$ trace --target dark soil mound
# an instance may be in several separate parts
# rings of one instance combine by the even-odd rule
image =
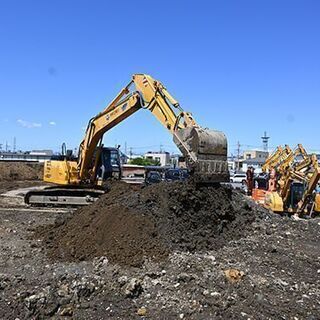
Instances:
[[[119,205],[111,205],[101,210],[99,207],[87,212],[83,210],[80,212],[64,225],[60,227],[52,229],[46,237],[53,246],[51,250],[51,257],[55,259],[70,260],[84,260],[90,258],[107,255],[108,259],[119,264],[129,264],[133,266],[138,266],[142,263],[145,256],[157,259],[164,257],[167,253],[166,249],[161,245],[161,240],[158,238],[156,229],[152,220],[126,208],[125,206]]]
[[[33,163],[13,162],[0,162],[0,181],[27,180],[41,180],[43,175],[43,165],[38,163]]]
[[[147,187],[135,188],[123,183],[115,183],[112,187],[111,191],[89,207],[83,208],[76,211],[71,219],[64,221],[58,221],[55,226],[43,230],[39,230],[37,236],[43,236],[50,248],[49,253],[53,259],[74,260],[82,260],[104,255],[112,262],[121,264],[138,266],[143,263],[144,257],[149,257],[155,259],[162,259],[169,251],[180,250],[193,252],[214,249],[224,246],[228,241],[241,238],[250,232],[252,222],[264,215],[264,211],[247,201],[244,196],[225,187],[199,187],[190,182],[177,182],[175,183],[163,183]]]

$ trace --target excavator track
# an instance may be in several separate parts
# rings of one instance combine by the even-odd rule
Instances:
[[[56,187],[49,187],[42,190],[36,190],[28,192],[25,196],[24,200],[26,204],[34,206],[83,206],[91,204],[96,201],[99,197],[105,193],[106,191],[102,189],[93,188],[65,187],[54,186]]]

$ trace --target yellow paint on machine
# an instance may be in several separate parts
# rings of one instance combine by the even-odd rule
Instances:
[[[66,161],[50,160],[45,162],[44,169],[44,173],[43,180],[46,182],[58,184],[60,185],[79,184],[77,165],[78,165],[76,161]]]
[[[320,213],[320,194],[316,194],[315,198],[315,202],[314,211]]]
[[[284,211],[283,201],[278,192],[267,192],[265,198],[264,206],[274,212],[279,212],[279,213]]]

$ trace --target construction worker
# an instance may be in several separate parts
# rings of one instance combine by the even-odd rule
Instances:
[[[273,168],[272,168],[269,175],[268,187],[268,191],[271,192],[275,192],[277,189],[277,174],[275,169]]]
[[[253,167],[249,167],[246,173],[246,177],[247,177],[246,181],[247,185],[247,192],[250,197],[252,195],[252,191],[254,187],[254,169]]]

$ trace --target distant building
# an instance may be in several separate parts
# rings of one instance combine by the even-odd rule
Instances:
[[[232,157],[228,157],[227,162],[228,160],[228,167],[229,171],[234,172],[241,166],[241,161],[243,161],[242,157],[240,157],[239,162],[238,164],[238,159],[234,156],[230,156]]]
[[[255,158],[253,159],[243,160],[241,164],[242,165],[241,167],[242,171],[247,171],[249,167],[253,167],[254,168],[256,173],[258,173],[262,172],[262,167],[265,162],[265,160],[259,158]]]
[[[130,153],[129,155],[127,154],[126,153],[127,158],[127,162],[130,160],[143,157],[143,155],[139,154],[134,154]]]
[[[228,157],[228,167],[230,172],[242,171],[246,172],[249,167],[253,167],[257,173],[261,172],[261,168],[267,159],[269,155],[270,154],[266,151],[256,150],[246,150],[248,151],[244,151],[243,155],[240,156],[238,161],[238,158],[234,156],[230,157]]]
[[[0,152],[0,161],[16,161],[35,162],[43,162],[47,160],[50,160],[53,155],[53,151],[51,150],[32,150],[34,151],[30,151],[22,152],[23,151],[15,152]]]
[[[243,159],[245,160],[256,159],[261,159],[265,161],[268,157],[269,156],[269,152],[265,151],[255,150],[247,150],[249,151],[244,151],[243,155]]]
[[[255,169],[256,173],[258,173],[262,171],[261,169],[263,165],[269,156],[269,152],[265,151],[255,150],[249,150],[244,152],[243,156],[243,160],[241,161],[241,165],[242,171],[247,171],[248,167],[252,167]]]
[[[47,156],[51,156],[53,155],[53,151],[51,150],[33,150],[29,152],[27,152],[31,155]]]
[[[146,159],[150,159],[151,160],[157,161],[159,162],[161,166],[166,166],[170,165],[170,153],[168,152],[149,152],[144,155],[145,160]]]
[[[170,163],[171,167],[176,168],[186,168],[186,166],[185,157],[180,154],[171,154],[170,157]]]

